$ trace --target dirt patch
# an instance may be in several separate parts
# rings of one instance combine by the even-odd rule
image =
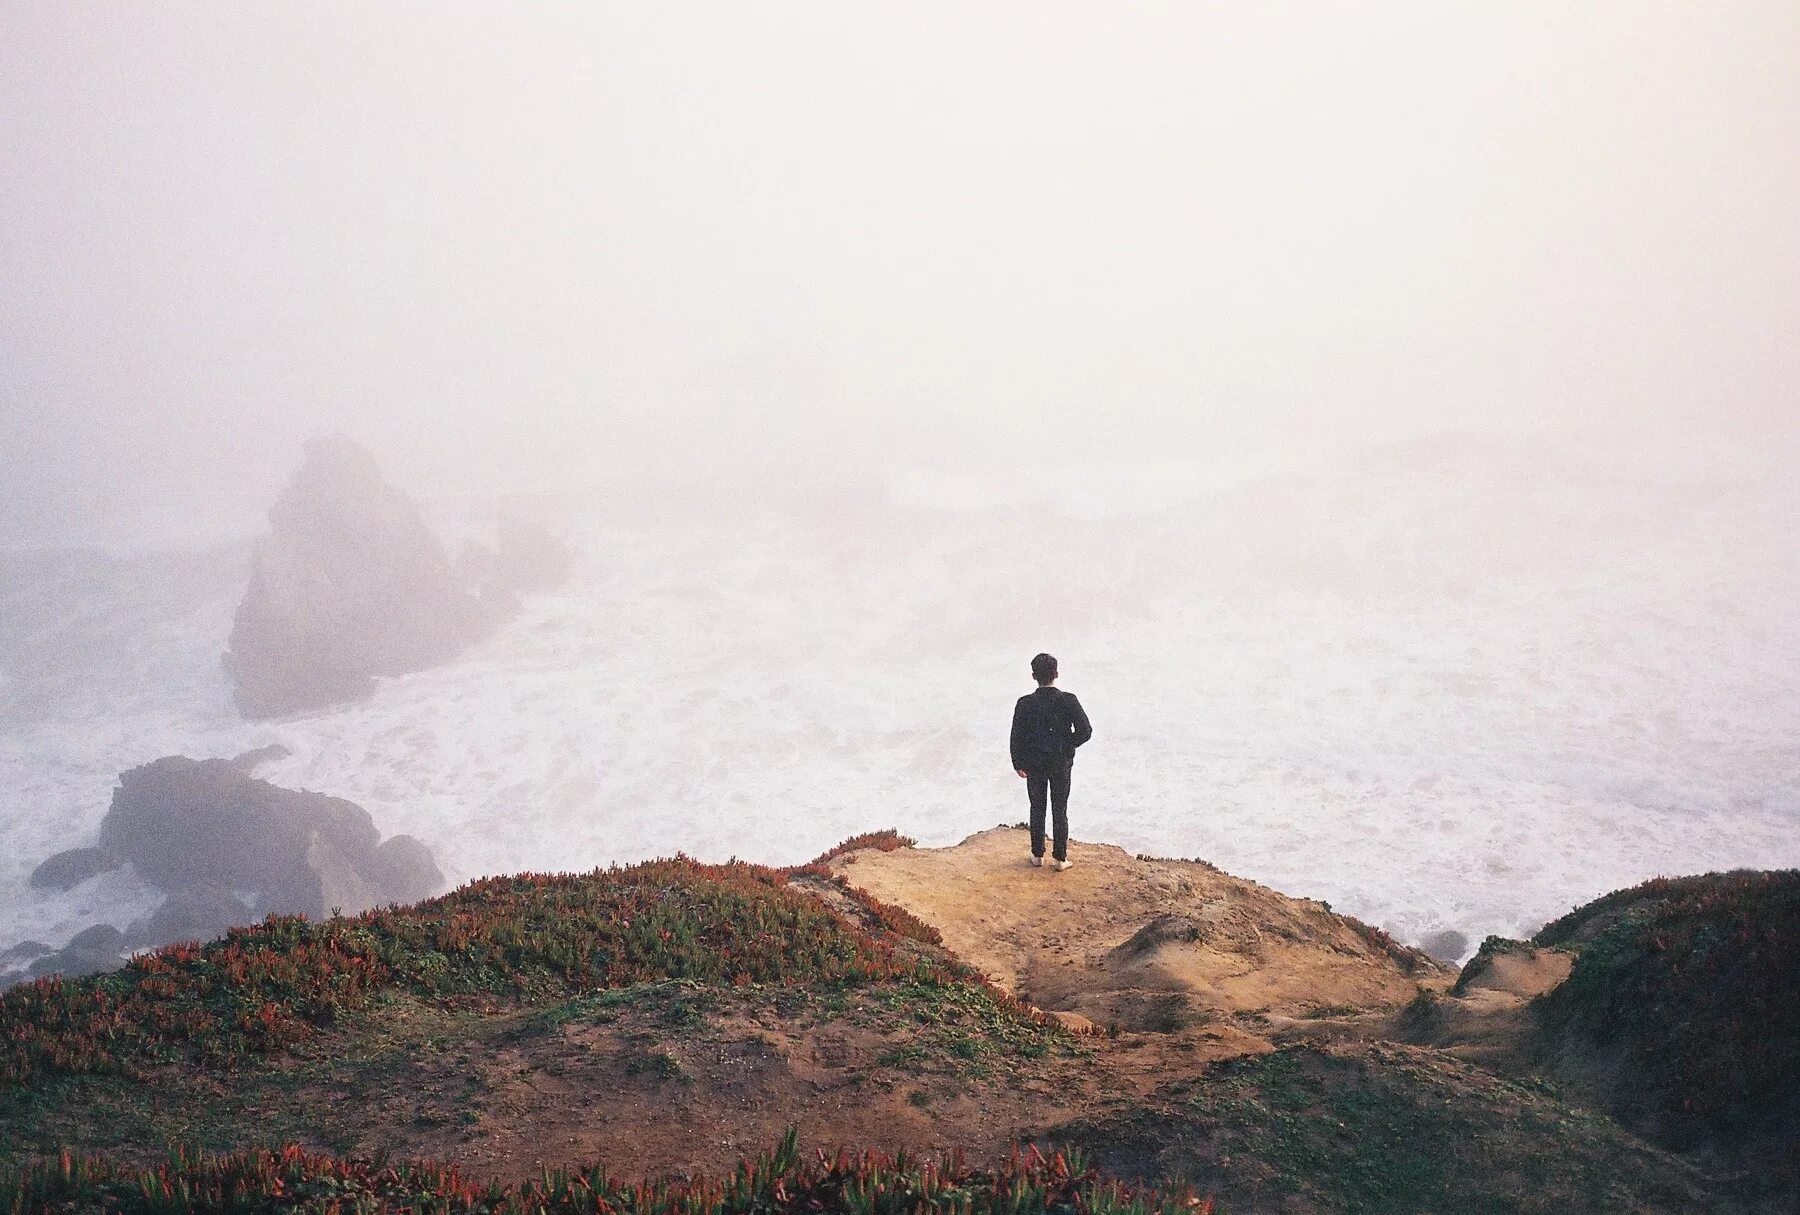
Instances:
[[[1567,979],[1574,961],[1574,955],[1561,949],[1528,948],[1494,956],[1487,971],[1469,981],[1465,990],[1469,992],[1488,991],[1527,1001],[1550,991]]]
[[[520,1181],[547,1166],[602,1161],[623,1177],[728,1173],[741,1155],[765,1149],[793,1125],[807,1147],[964,1152],[972,1161],[998,1161],[1019,1141],[1094,1108],[1147,1093],[1166,1081],[1172,1064],[1189,1071],[1247,1048],[1227,1030],[1173,1045],[1072,1034],[1055,1024],[1040,1024],[973,985],[874,985],[851,988],[712,987],[677,981],[604,991],[547,1009],[460,1013],[406,997],[294,1055],[216,1074],[187,1067],[168,1070],[154,1086],[83,1078],[44,1091],[39,1109],[0,1110],[0,1137],[23,1154],[52,1155],[64,1145],[153,1162],[169,1142],[194,1142],[213,1149],[294,1144],[341,1154],[453,1160],[471,1173]]]
[[[1533,1029],[1528,1010],[1533,1000],[1557,988],[1569,975],[1575,956],[1563,949],[1539,948],[1520,942],[1505,942],[1503,947],[1490,939],[1464,969],[1453,990],[1428,993],[1395,1017],[1379,1035],[1415,1044],[1436,1046],[1459,1058],[1512,1074],[1526,1074],[1536,1071],[1531,1048]]]
[[[1004,827],[977,834],[953,848],[852,852],[833,859],[832,871],[884,903],[900,906],[939,931],[949,949],[1020,999],[1046,1010],[1081,1014],[1097,1024],[1129,1030],[1180,1031],[1231,1019],[1244,1028],[1246,1017],[1298,1018],[1326,1008],[1360,1011],[1397,1009],[1416,997],[1422,983],[1440,984],[1449,971],[1419,952],[1395,946],[1371,930],[1310,900],[1294,899],[1198,862],[1138,858],[1115,846],[1071,843],[1071,870],[1031,867],[1025,832]]]

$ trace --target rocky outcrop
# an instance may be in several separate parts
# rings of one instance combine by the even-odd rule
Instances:
[[[9,970],[28,963],[38,958],[55,952],[54,947],[39,941],[28,939],[0,951],[0,971]]]
[[[123,934],[112,925],[96,924],[78,933],[59,951],[44,955],[33,962],[26,973],[31,978],[52,974],[77,977],[117,970],[125,964],[124,952],[125,942]]]
[[[222,935],[232,927],[245,923],[254,917],[253,908],[242,899],[226,890],[201,888],[175,891],[168,894],[163,903],[145,920],[133,925],[131,938],[148,946],[180,941],[211,939]]]
[[[225,661],[239,709],[246,717],[266,717],[314,709],[368,695],[376,678],[423,670],[452,658],[491,627],[496,614],[469,591],[411,499],[384,479],[371,455],[346,438],[310,440],[303,464],[270,512],[270,531],[257,548],[248,590],[237,611]]]
[[[556,589],[569,581],[573,571],[573,553],[568,545],[546,528],[533,521],[511,513],[502,513],[497,520],[494,568],[489,580],[518,595],[527,595]]]
[[[434,896],[444,890],[445,880],[429,848],[416,838],[406,835],[396,835],[383,841],[360,866],[360,872],[379,890],[386,901],[412,903]]]
[[[366,810],[350,802],[316,793],[288,790],[245,775],[232,761],[169,756],[123,773],[100,831],[100,846],[113,856],[129,861],[140,876],[165,890],[220,889],[273,895],[291,884],[315,836],[321,838],[351,857],[372,855],[381,836]],[[315,914],[318,908],[295,907]]]
[[[1419,948],[1434,959],[1447,964],[1456,964],[1469,954],[1471,942],[1464,933],[1451,929],[1428,932],[1418,942]]]
[[[427,846],[407,835],[382,838],[369,813],[355,803],[317,793],[284,789],[249,776],[239,760],[198,760],[172,755],[123,773],[101,828],[98,846],[61,853],[44,863],[59,880],[130,864],[139,876],[162,889],[167,896],[157,910],[124,933],[103,924],[85,931],[62,949],[37,958],[0,958],[0,972],[30,962],[31,975],[91,973],[123,965],[122,950],[218,936],[234,925],[254,922],[269,914],[300,914],[319,919],[334,913],[354,914],[379,905],[414,902],[441,892],[447,883]]]
[[[254,914],[352,914],[383,903],[415,901],[441,891],[445,881],[425,845],[407,835],[383,841],[367,810],[348,801],[313,792],[289,790],[248,776],[234,760],[193,760],[176,755],[124,772],[101,830],[101,847],[165,890],[184,895],[179,915],[205,925],[230,914],[233,896],[248,896]]]
[[[252,774],[265,765],[291,756],[291,750],[283,744],[271,743],[244,751],[233,758],[231,763],[246,774]]]

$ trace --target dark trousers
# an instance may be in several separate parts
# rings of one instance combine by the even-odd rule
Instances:
[[[1030,806],[1031,849],[1034,856],[1043,857],[1045,850],[1045,816],[1047,799],[1053,820],[1054,842],[1053,857],[1057,860],[1066,860],[1068,836],[1067,805],[1071,786],[1072,764],[1065,763],[1048,769],[1028,769],[1026,783]]]

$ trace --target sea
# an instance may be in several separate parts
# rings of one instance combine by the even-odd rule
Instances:
[[[268,722],[239,719],[220,662],[255,537],[108,548],[29,545],[0,550],[0,950],[28,938],[55,945],[94,922],[128,925],[160,897],[126,868],[60,894],[31,889],[27,875],[48,854],[93,841],[120,771],[165,755],[228,756],[276,742],[288,753],[257,770],[262,779],[355,800],[388,832],[419,836],[455,882],[495,873],[577,871],[671,855],[795,864],[856,833],[892,826],[934,848],[1026,816],[1025,790],[1007,762],[1006,729],[1035,652],[1053,652],[1096,727],[1074,768],[1073,836],[1161,857],[1190,857],[1371,922],[1410,942],[1437,931],[1522,936],[1588,898],[1659,875],[1800,865],[1800,488],[1790,463],[1747,447],[1597,453],[1536,438],[1439,435],[1229,475],[1175,463],[1006,470],[904,468],[831,492],[689,493],[638,488],[531,500],[579,553],[577,576],[447,666],[383,682],[367,701]],[[492,501],[455,497],[426,503],[451,549],[492,523]]]

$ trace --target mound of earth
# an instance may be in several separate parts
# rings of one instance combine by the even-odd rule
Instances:
[[[1412,1002],[1424,985],[1443,986],[1451,972],[1440,963],[1314,901],[1292,898],[1199,862],[1136,857],[1115,846],[1071,842],[1071,870],[1031,867],[1025,831],[1002,826],[976,835],[951,848],[851,851],[830,859],[833,873],[884,903],[900,906],[939,932],[950,950],[1018,998],[1044,1010],[1118,1029],[1176,1031],[1227,1023],[1255,1034],[1322,1017],[1389,1012]]]
[[[1567,978],[1575,957],[1569,950],[1490,936],[1463,968],[1449,992],[1425,991],[1394,1020],[1392,1035],[1410,1043],[1438,1047],[1459,1058],[1511,1074],[1534,1074],[1534,1026],[1530,1015],[1534,1000],[1553,990]]]
[[[1609,1116],[1645,1140],[1695,1160],[1747,1210],[1788,1209],[1800,1198],[1800,1000],[1800,871],[1711,874],[1652,881],[1601,897],[1552,922],[1527,942],[1489,937],[1447,992],[1427,991],[1392,1020],[1392,1035],[1519,1078],[1552,1082],[1569,1100]]]
[[[1746,1192],[1800,1200],[1800,870],[1713,874],[1655,881],[1606,896],[1554,922],[1533,938],[1536,947],[1561,946],[1576,952],[1567,978],[1531,1006],[1535,1063],[1570,1090],[1659,1144],[1716,1158],[1740,1173]]]

